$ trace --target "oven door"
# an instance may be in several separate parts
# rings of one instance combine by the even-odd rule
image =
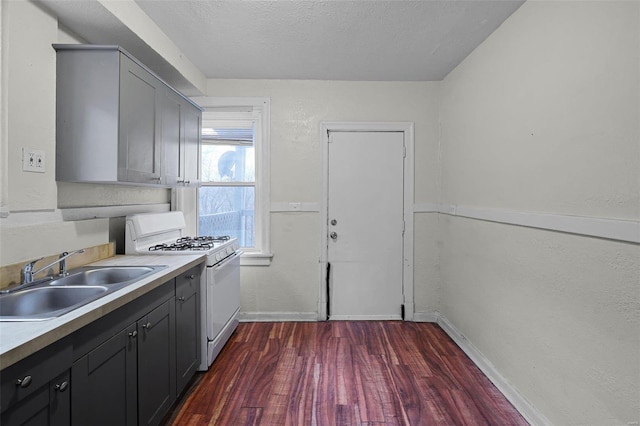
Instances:
[[[236,252],[218,264],[213,266],[207,267],[207,295],[206,314],[207,322],[206,326],[207,332],[207,339],[211,342],[217,337],[232,317],[237,314],[240,306],[240,252]]]

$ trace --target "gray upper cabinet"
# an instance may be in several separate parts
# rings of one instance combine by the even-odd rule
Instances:
[[[162,183],[171,186],[195,186],[198,182],[199,152],[201,127],[201,111],[176,93],[171,91],[166,91],[161,103],[162,119],[162,128],[161,132],[163,156]]]
[[[54,44],[57,54],[57,103],[56,180],[71,182],[118,183],[173,186],[197,184],[197,162],[199,151],[201,109],[167,85],[137,60],[118,46],[72,45]],[[194,168],[186,165],[186,158],[195,158],[195,174],[189,174]]]

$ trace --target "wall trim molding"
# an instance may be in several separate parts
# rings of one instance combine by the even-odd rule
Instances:
[[[240,322],[318,322],[318,316],[317,312],[240,312],[238,318]]]
[[[472,361],[489,379],[531,425],[545,426],[553,424],[520,393],[514,385],[510,383],[473,343],[443,315],[439,312],[423,312],[417,313],[414,317],[414,321],[437,323],[447,334],[463,351]]]
[[[414,205],[414,213],[436,213],[506,224],[594,237],[634,243],[640,243],[640,221],[605,218],[567,215],[535,212],[506,210],[473,207],[447,204],[423,203]]]
[[[314,202],[272,202],[270,208],[271,213],[278,212],[316,212],[314,213],[320,212],[320,203]]]
[[[0,226],[14,227],[15,226],[29,226],[37,224],[68,221],[72,221],[125,216],[131,214],[153,212],[164,212],[170,210],[170,203],[160,203],[158,204],[122,205],[110,206],[82,207],[50,210],[28,211],[12,211],[9,216],[0,221]]]

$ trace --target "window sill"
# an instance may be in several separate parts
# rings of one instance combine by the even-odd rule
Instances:
[[[273,257],[273,253],[251,252],[246,252],[241,255],[240,264],[242,266],[270,266]]]

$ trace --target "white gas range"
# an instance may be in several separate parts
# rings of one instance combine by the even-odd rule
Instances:
[[[185,254],[206,254],[206,266],[201,277],[201,358],[200,371],[206,371],[217,356],[237,326],[240,303],[240,272],[239,267],[240,255],[238,239],[226,237],[187,237],[182,234],[186,226],[182,211],[141,214],[127,216],[125,228],[125,254],[164,254],[168,255]]]

